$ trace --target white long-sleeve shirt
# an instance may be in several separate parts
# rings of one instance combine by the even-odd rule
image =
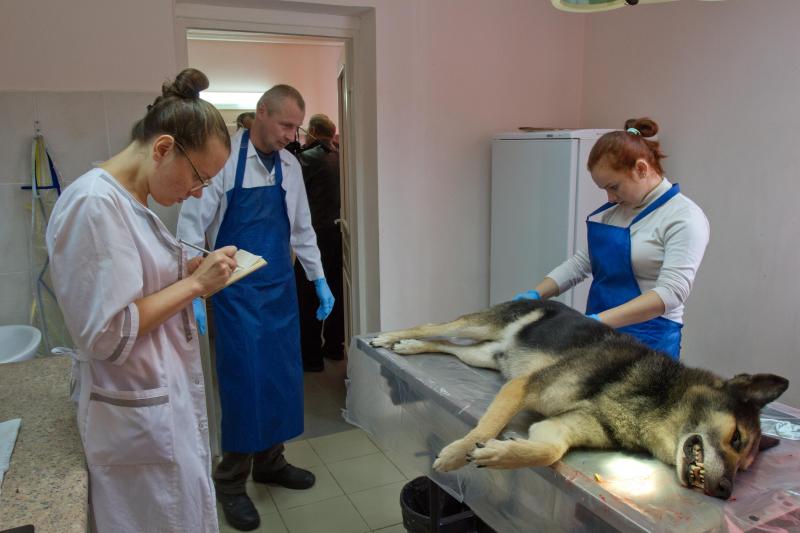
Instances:
[[[211,185],[204,190],[201,198],[190,197],[182,205],[177,226],[177,237],[197,246],[204,246],[206,234],[211,248],[216,248],[216,240],[227,209],[227,192],[234,188],[236,171],[242,137],[242,131],[231,139],[231,154],[220,173],[211,180]],[[281,186],[285,192],[285,203],[291,231],[290,244],[303,267],[309,280],[313,280],[324,277],[320,254],[317,244],[316,235],[311,224],[311,218],[300,164],[292,154],[285,150],[280,150],[279,155],[281,160],[283,181]],[[275,168],[270,172],[259,158],[253,144],[249,141],[246,159],[246,167],[243,179],[242,188],[269,186],[276,183]]]
[[[710,230],[708,221],[700,207],[684,195],[679,193],[631,227],[631,261],[634,275],[642,293],[652,290],[661,298],[665,307],[663,317],[679,323],[683,323],[684,304],[689,294],[709,240]],[[561,294],[591,275],[591,266],[586,243],[578,252],[547,275],[556,282]],[[671,188],[672,184],[664,178],[661,183],[645,197],[643,204],[635,208],[617,205],[595,216],[592,220],[619,227],[627,227],[636,216],[650,204]]]

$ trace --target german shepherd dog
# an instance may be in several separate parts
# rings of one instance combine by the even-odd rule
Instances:
[[[436,352],[452,354],[468,365],[499,370],[506,381],[472,432],[443,448],[432,467],[441,472],[453,471],[470,462],[482,467],[503,469],[552,465],[573,447],[646,451],[666,464],[675,465],[680,484],[726,500],[731,495],[736,471],[748,469],[759,450],[761,435],[759,414],[762,407],[779,397],[788,387],[788,379],[772,374],[741,374],[726,380],[706,370],[690,368],[601,323],[555,301],[523,300],[504,303],[444,324],[433,324],[381,334],[371,341],[372,346],[389,348],[401,355]],[[546,417],[530,426],[528,439],[495,440],[515,414],[526,409]],[[431,337],[469,338],[479,342],[470,345],[456,344]]]

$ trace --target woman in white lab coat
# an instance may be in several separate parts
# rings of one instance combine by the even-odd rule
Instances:
[[[99,167],[89,171],[67,188],[54,207],[46,237],[56,295],[77,350],[79,386],[78,421],[90,475],[90,501],[95,530],[102,532],[218,532],[212,479],[204,385],[192,300],[223,285],[235,267],[234,247],[223,248],[205,257],[186,262],[187,254],[154,213],[147,208],[148,197],[163,205],[172,205],[191,196],[198,197],[228,159],[231,142],[222,116],[208,103],[199,99],[199,92],[209,86],[205,74],[189,68],[167,85],[132,131],[132,143]]]

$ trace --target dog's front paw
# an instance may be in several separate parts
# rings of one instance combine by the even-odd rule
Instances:
[[[425,342],[414,339],[404,339],[394,344],[392,350],[397,353],[403,355],[409,355],[423,353],[427,351],[427,346]]]
[[[386,348],[391,349],[394,344],[400,340],[395,336],[388,333],[383,333],[373,338],[369,343],[374,347]]]
[[[460,439],[450,444],[443,449],[433,464],[433,468],[440,472],[448,472],[462,467],[467,464],[469,451],[473,449],[476,443],[468,440]]]

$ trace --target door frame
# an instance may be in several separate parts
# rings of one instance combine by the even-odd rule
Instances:
[[[359,127],[366,116],[375,120],[376,108],[369,109],[369,102],[374,102],[374,95],[365,95],[366,87],[357,88],[355,80],[359,79],[360,62],[370,60],[360,57],[359,50],[374,48],[374,43],[365,42],[364,32],[360,31],[361,22],[357,17],[263,9],[224,8],[216,6],[177,3],[175,17],[175,38],[176,60],[179,69],[188,67],[187,30],[196,29],[237,32],[246,32],[336,39],[344,43],[345,57],[349,72],[347,88],[352,101],[347,139],[349,150],[348,160],[350,181],[348,195],[351,200],[351,247],[352,261],[351,314],[350,319],[354,336],[378,330],[380,322],[379,273],[369,265],[378,265],[378,250],[377,233],[371,224],[377,225],[377,177],[363,161],[377,161],[377,145],[373,142],[364,142],[370,133]],[[364,74],[371,71],[367,68],[363,68]]]
[[[346,16],[294,12],[271,9],[248,9],[192,4],[175,4],[174,34],[177,70],[188,67],[187,30],[213,30],[221,32],[245,32],[335,39],[344,43],[345,57],[350,76],[346,79],[348,93],[352,100],[347,138],[340,141],[348,143],[349,196],[351,209],[351,254],[350,323],[354,336],[379,330],[380,318],[377,215],[377,144],[374,138],[377,120],[375,101],[376,78],[374,60],[375,19],[373,9],[365,9],[366,16]],[[207,392],[216,390],[213,356],[206,336],[200,338]],[[207,394],[209,427],[218,427],[221,415],[216,394]],[[219,435],[211,435],[212,454],[220,455]]]

